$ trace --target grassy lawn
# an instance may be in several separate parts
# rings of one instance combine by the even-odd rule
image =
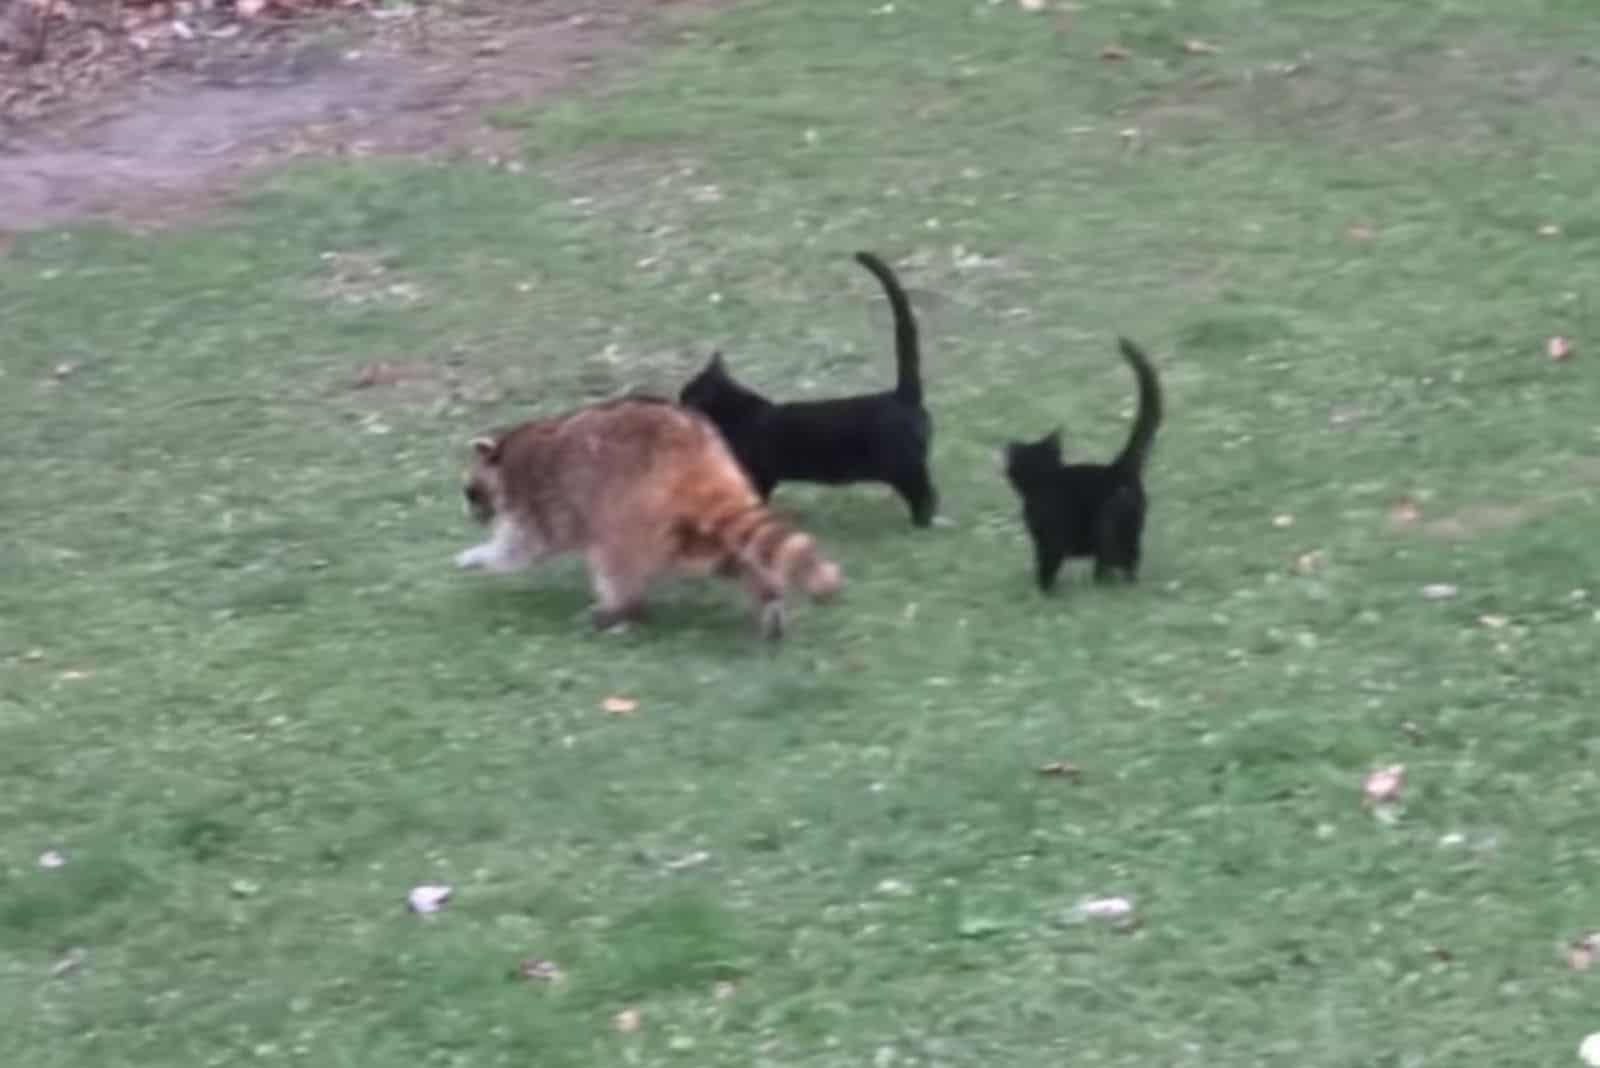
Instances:
[[[368,162],[306,166],[264,182],[227,221],[148,238],[82,229],[21,240],[0,273],[0,1065],[361,1065],[1493,1066],[1565,1064],[1600,1021],[1595,974],[1570,971],[1558,947],[1600,923],[1594,503],[1600,484],[1596,58],[1590,1],[1085,3],[1066,14],[967,0],[752,2],[676,25],[672,47],[619,63],[599,91],[494,119],[526,130],[525,171]],[[952,526],[916,533],[887,491],[784,488],[777,497],[847,568],[843,602],[797,609],[781,653],[762,650],[736,591],[700,584],[666,591],[655,624],[617,638],[589,633],[583,571],[570,562],[518,581],[456,574],[450,557],[477,536],[458,507],[466,440],[486,427],[636,385],[673,389],[719,344],[744,380],[786,398],[875,389],[893,378],[888,316],[854,249],[894,260],[922,310],[938,479]],[[1134,386],[1112,343],[1122,331],[1155,353],[1168,394],[1142,585],[1038,597],[998,446],[1064,423],[1071,455],[1110,456],[1125,436]],[[1388,823],[1361,806],[1362,775],[1395,761],[1409,769],[1403,806]],[[1100,894],[1134,899],[1137,930],[1073,922],[1073,906]],[[407,915],[406,890],[427,881],[456,887],[438,916]],[[530,956],[558,963],[560,985],[509,977]],[[351,386],[377,360],[404,381]],[[1550,335],[1576,339],[1573,361],[1545,357]],[[1064,759],[1083,769],[1078,783],[1037,771]],[[638,700],[631,716],[601,710],[613,694]]]

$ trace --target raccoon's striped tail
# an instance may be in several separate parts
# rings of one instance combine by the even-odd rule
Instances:
[[[812,537],[791,527],[762,506],[756,506],[737,511],[711,524],[707,532],[729,553],[754,571],[780,594],[798,586],[815,600],[824,600],[837,593],[842,586],[843,576],[839,565],[821,556]]]

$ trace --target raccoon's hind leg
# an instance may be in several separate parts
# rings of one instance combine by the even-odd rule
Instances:
[[[591,611],[591,619],[596,629],[607,630],[627,623],[643,621],[647,615],[645,596],[652,581],[661,569],[656,553],[640,552],[641,546],[624,543],[610,543],[589,551],[588,565],[597,601]]]

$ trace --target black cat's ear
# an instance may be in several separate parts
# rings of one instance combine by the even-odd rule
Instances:
[[[713,352],[707,365],[708,369],[721,373],[725,373],[726,367],[721,351],[718,350]]]
[[[1042,442],[1053,450],[1059,452],[1062,446],[1063,428],[1059,426],[1047,434]]]

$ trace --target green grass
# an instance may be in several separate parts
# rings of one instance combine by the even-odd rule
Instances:
[[[676,45],[613,71],[606,89],[496,121],[527,131],[527,173],[375,162],[303,167],[265,183],[232,221],[150,238],[86,229],[28,237],[0,267],[0,1063],[11,1065],[924,1065],[1493,1066],[1567,1063],[1597,1017],[1595,976],[1569,972],[1556,947],[1599,923],[1593,680],[1597,389],[1592,373],[1600,222],[1588,2],[1082,4],[1066,23],[1001,3],[756,2],[681,25]],[[473,536],[457,505],[466,440],[488,426],[638,384],[671,389],[718,344],[747,381],[788,398],[875,388],[893,373],[882,298],[847,254],[861,246],[895,258],[923,306],[938,480],[955,526],[917,534],[886,492],[785,488],[778,497],[847,567],[844,601],[797,611],[785,649],[765,653],[735,592],[687,585],[662,594],[659,623],[619,638],[587,633],[582,570],[568,563],[521,581],[463,577],[448,562]],[[1122,331],[1157,353],[1168,392],[1142,586],[1036,596],[1013,500],[996,473],[999,443],[1063,423],[1073,455],[1109,456],[1125,432],[1133,385],[1111,342]],[[1362,774],[1390,761],[1410,768],[1404,812],[1386,825],[1359,805]],[[1143,921],[1131,934],[1067,921],[1082,897],[1131,895]],[[424,365],[432,378],[358,392],[349,383],[370,360]],[[403,894],[425,880],[454,884],[456,900],[427,921],[404,913]],[[553,988],[507,978],[523,957],[554,959],[568,978]],[[1396,532],[1388,509],[1420,498],[1424,522]],[[1083,767],[1080,785],[1035,772],[1054,759]],[[1573,362],[1543,357],[1551,334],[1578,339]],[[640,701],[626,718],[599,710],[612,693]],[[643,1027],[617,1035],[611,1017],[632,1006]]]

